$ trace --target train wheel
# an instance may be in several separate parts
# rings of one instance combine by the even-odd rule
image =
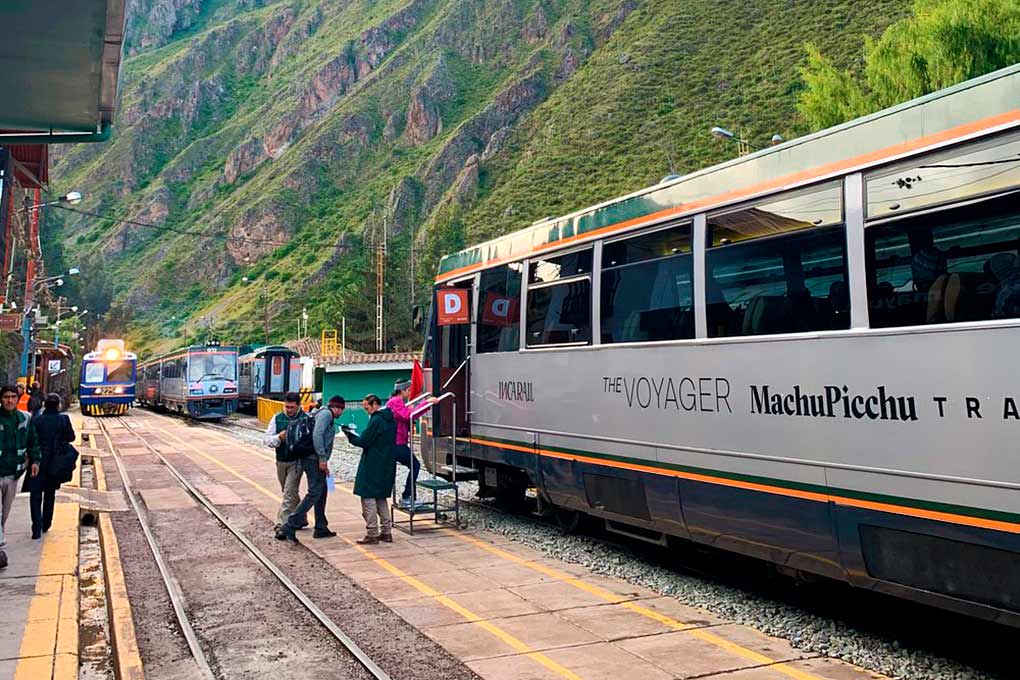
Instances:
[[[558,508],[555,512],[557,523],[561,531],[564,535],[568,535],[576,533],[584,516],[580,511]]]

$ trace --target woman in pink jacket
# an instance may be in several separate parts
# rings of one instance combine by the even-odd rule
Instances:
[[[409,468],[410,472],[407,477],[399,505],[406,508],[410,505],[412,488],[416,481],[420,470],[420,464],[411,451],[409,444],[411,417],[411,412],[406,403],[410,395],[411,381],[402,381],[395,384],[393,392],[386,405],[395,418],[397,427],[394,453],[397,462]],[[431,404],[437,400],[433,397],[428,397]]]

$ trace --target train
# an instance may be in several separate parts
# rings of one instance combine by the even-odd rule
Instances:
[[[238,351],[236,347],[224,346],[214,342],[184,347],[139,363],[139,386],[136,400],[145,407],[163,409],[199,420],[221,420],[238,409]]]
[[[73,388],[71,379],[73,358],[72,351],[68,345],[39,342],[34,342],[32,350],[34,354],[33,360],[35,368],[34,380],[40,384],[40,388],[43,394],[57,393],[61,398],[62,409],[66,410],[73,395]]]
[[[135,391],[137,372],[137,355],[126,351],[124,341],[120,339],[100,339],[95,350],[84,355],[81,363],[79,385],[79,400],[82,412],[87,415],[120,415],[126,413],[135,400]]]
[[[285,346],[267,345],[242,353],[238,360],[238,389],[239,409],[254,412],[259,397],[282,401],[286,392],[299,392],[302,387],[302,365],[299,353]]]
[[[431,414],[428,440],[421,442],[427,464],[444,471],[456,464],[474,469],[484,494],[523,498],[532,488],[543,506],[570,527],[581,514],[602,519],[608,530],[665,545],[693,542],[760,558],[784,574],[807,579],[821,577],[1020,628],[1020,468],[1015,459],[1020,422],[1020,366],[1015,359],[1020,336],[1020,64],[835,127],[742,156],[445,256],[440,261],[423,353],[432,394],[452,392]]]

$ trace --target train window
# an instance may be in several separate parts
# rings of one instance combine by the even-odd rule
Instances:
[[[601,284],[601,342],[608,343],[668,340],[694,337],[693,282],[693,261],[691,254],[692,225],[685,224],[624,240],[607,243],[603,246]]]
[[[742,241],[843,223],[842,193],[841,184],[837,182],[768,200],[743,209],[714,215],[709,217],[709,242],[712,247],[734,244]]]
[[[968,205],[868,226],[865,235],[870,326],[875,327],[907,326],[996,319],[1020,318],[1020,198],[1013,194]]]
[[[556,256],[531,259],[529,271],[529,285],[534,284],[550,282],[571,277],[590,274],[592,270],[593,255],[592,248]]]
[[[586,344],[591,342],[591,282],[589,278],[585,277],[529,288],[526,317],[526,340],[529,347],[548,345],[575,344]]]
[[[86,383],[101,383],[104,379],[104,364],[101,362],[91,362],[85,365],[84,379]]]
[[[842,217],[842,198],[837,184],[787,198],[773,199],[738,211],[708,216],[708,241],[711,245],[706,254],[706,309],[709,337],[741,336],[840,329],[849,328],[849,297],[844,226],[826,226]]]
[[[902,166],[870,176],[866,180],[868,218],[883,217],[928,206],[951,203],[965,198],[989,194],[1020,186],[1020,133],[1014,133],[946,152],[927,156],[919,163],[915,160],[910,165]]]
[[[198,381],[204,378],[223,378],[229,380],[236,380],[236,355],[224,352],[193,352],[189,356],[188,380],[193,381]]]
[[[514,351],[519,350],[519,340],[520,320],[519,316],[522,273],[523,267],[522,263],[513,263],[481,272],[478,301],[476,349],[480,353]]]
[[[107,364],[107,382],[130,382],[132,379],[132,363],[125,361],[111,362]]]

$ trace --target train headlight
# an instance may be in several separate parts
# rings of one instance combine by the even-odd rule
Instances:
[[[122,386],[118,386],[113,389],[113,393],[116,394],[123,394],[125,390],[126,389]]]
[[[189,390],[189,394],[194,395],[202,395],[204,391],[200,388],[192,388]]]
[[[224,394],[231,393],[236,393],[236,388],[229,387],[225,387],[223,390]]]

